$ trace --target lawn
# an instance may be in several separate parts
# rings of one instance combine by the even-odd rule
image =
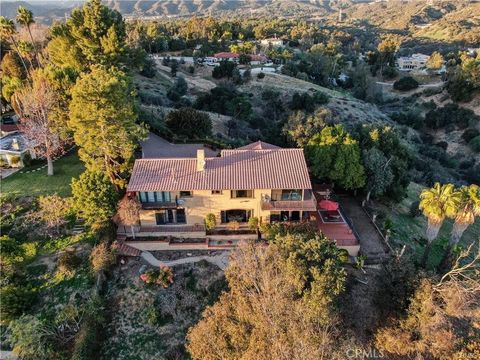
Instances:
[[[400,202],[395,204],[391,207],[376,207],[386,214],[393,221],[393,230],[392,241],[397,247],[401,247],[405,244],[411,246],[415,251],[416,256],[420,258],[423,253],[424,246],[421,239],[425,237],[425,232],[427,224],[426,218],[422,215],[414,217],[410,216],[410,207],[413,202],[419,200],[419,195],[423,188],[421,185],[412,182],[407,189],[407,197]],[[453,220],[446,220],[440,230],[439,234],[432,247],[429,260],[429,265],[434,266],[438,265],[444,252],[444,246],[447,244],[453,224]],[[463,235],[460,244],[465,247],[480,240],[480,219],[477,218],[476,222],[467,229]]]
[[[45,168],[32,172],[27,173],[26,171],[37,169],[39,165],[34,166],[30,168],[25,168],[18,172],[1,181],[1,190],[2,194],[14,194],[18,196],[34,196],[52,194],[56,193],[61,196],[67,196],[71,195],[70,182],[73,177],[78,177],[84,170],[84,165],[79,159],[76,153],[62,157],[54,162],[54,176],[47,176],[47,169]]]

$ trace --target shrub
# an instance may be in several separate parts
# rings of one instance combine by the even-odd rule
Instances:
[[[257,74],[257,78],[259,79],[263,79],[265,77],[265,73],[261,72]]]
[[[212,213],[210,213],[206,215],[205,220],[205,227],[207,231],[212,230],[216,227],[216,218],[214,214]]]
[[[217,66],[213,69],[212,73],[212,77],[216,79],[219,79],[224,77],[231,78],[233,74],[234,69],[236,68],[236,64],[234,62],[226,60],[222,60],[219,64],[219,66]]]
[[[165,119],[165,123],[170,130],[177,136],[191,139],[208,137],[211,133],[212,129],[212,122],[208,114],[196,110],[190,107],[185,107],[169,112]]]
[[[411,77],[407,76],[408,77],[404,77],[397,81],[393,84],[393,88],[396,90],[403,91],[407,91],[412,90],[418,88],[419,84],[416,80]]]
[[[147,284],[153,284],[160,285],[165,288],[168,288],[173,282],[173,271],[170,267],[161,265],[158,270],[151,269],[140,275],[140,279]]]
[[[104,242],[94,247],[90,255],[90,259],[92,268],[95,272],[102,270],[108,270],[115,262],[115,256],[109,249],[107,243]]]
[[[57,261],[57,264],[58,270],[61,274],[66,275],[71,275],[76,268],[81,264],[81,258],[76,255],[75,251],[66,251],[60,255]]]
[[[4,286],[0,289],[0,307],[1,319],[3,323],[8,322],[16,318],[32,307],[36,299],[36,292],[25,285],[21,286],[18,286],[11,284]]]
[[[476,136],[476,137],[472,139],[469,143],[469,145],[472,149],[474,151],[478,153],[480,153],[480,136]]]
[[[249,229],[254,230],[256,230],[258,227],[259,223],[259,219],[256,217],[250,217],[248,221],[248,225]]]
[[[472,139],[480,135],[480,133],[477,129],[473,128],[468,128],[463,132],[462,137],[465,141],[465,142],[469,143]]]
[[[435,144],[435,146],[437,146],[443,149],[443,150],[447,150],[448,146],[448,142],[444,141],[442,141]]]
[[[8,162],[2,157],[0,157],[0,168],[4,168],[8,166]]]
[[[339,258],[342,263],[348,263],[349,261],[349,254],[347,250],[345,249],[340,249],[338,250],[339,256]]]

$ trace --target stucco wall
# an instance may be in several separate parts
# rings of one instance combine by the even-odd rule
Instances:
[[[265,219],[270,213],[270,211],[262,211],[261,206],[261,200],[262,194],[271,194],[271,189],[258,189],[253,191],[253,198],[238,198],[232,199],[231,194],[229,190],[225,190],[220,194],[212,194],[211,190],[193,191],[193,197],[180,197],[179,192],[172,192],[172,201],[176,196],[185,202],[178,208],[185,207],[187,225],[203,224],[205,217],[208,213],[213,213],[217,218],[217,224],[220,224],[220,212],[224,210],[238,209],[247,210],[252,210],[252,216]],[[156,210],[141,210],[140,218],[141,226],[147,227],[156,226],[155,214]]]

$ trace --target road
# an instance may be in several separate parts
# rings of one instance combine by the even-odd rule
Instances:
[[[439,87],[444,85],[446,83],[441,81],[441,82],[434,83],[430,84],[419,85],[419,87]],[[389,86],[393,86],[394,83],[382,82],[377,81],[376,84],[381,85]]]

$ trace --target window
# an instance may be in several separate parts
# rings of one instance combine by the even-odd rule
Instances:
[[[232,190],[231,193],[231,198],[252,198],[253,196],[253,190]]]
[[[166,202],[171,202],[171,193],[169,192],[141,192],[139,193],[140,201],[143,203],[152,203],[159,202],[157,203]]]
[[[222,190],[212,190],[212,195],[220,195],[222,194]]]
[[[176,214],[177,219],[177,223],[186,223],[186,218],[185,209],[177,209]]]
[[[170,223],[174,223],[174,217],[173,210],[163,210],[165,211],[157,212],[155,214],[156,220],[156,224],[159,225],[167,224]]]
[[[192,195],[192,191],[180,191],[180,197],[191,197]]]
[[[251,216],[252,218],[253,210],[233,209],[229,210],[221,211],[221,222],[223,223],[227,223],[235,221],[238,222],[243,223],[248,222]]]
[[[292,189],[284,189],[286,190],[282,190],[281,200],[294,200],[298,201],[302,199],[302,190]]]

